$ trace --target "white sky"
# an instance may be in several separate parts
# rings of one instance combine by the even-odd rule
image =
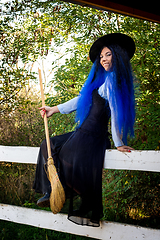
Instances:
[[[64,54],[66,47],[69,47],[69,44],[63,44],[63,46],[58,49],[59,53],[60,54],[55,55],[54,53],[49,52],[45,59],[43,60],[43,64],[42,66],[42,61],[39,61],[35,62],[32,70],[35,72],[38,72],[38,67],[42,70],[44,67],[46,79],[46,85],[48,84],[51,79],[52,79],[54,75],[54,71],[52,71],[52,66],[53,68],[52,62]],[[5,9],[4,4],[8,2],[8,3],[12,3],[12,0],[0,0],[0,7],[2,10],[1,14],[3,15],[3,11],[5,11]],[[61,59],[58,63],[59,66],[65,63],[65,59],[68,58],[69,58],[69,54],[67,55],[66,55],[62,58]],[[50,87],[46,87],[45,92],[47,93],[50,89]],[[39,85],[37,83],[37,89],[39,89]],[[44,83],[44,74],[43,76],[42,74],[43,80]],[[52,89],[52,90],[54,94],[53,87]],[[42,73],[43,74],[43,70]],[[20,66],[20,63],[19,64]]]

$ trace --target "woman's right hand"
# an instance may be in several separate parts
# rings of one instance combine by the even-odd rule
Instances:
[[[46,114],[47,118],[51,116],[55,113],[58,113],[59,111],[58,107],[56,106],[52,107],[46,106],[38,108],[41,110],[40,113],[43,119],[46,112]]]

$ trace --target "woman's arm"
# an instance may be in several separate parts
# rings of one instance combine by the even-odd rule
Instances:
[[[114,115],[112,106],[110,106],[111,112],[111,124],[112,138],[114,142],[115,145],[119,151],[124,152],[131,152],[131,150],[135,150],[134,149],[128,146],[124,145],[123,140],[122,142],[121,136],[119,132],[118,125],[117,127],[116,121]]]
[[[40,113],[43,118],[45,113],[46,113],[46,116],[49,117],[53,115],[55,113],[56,113],[60,112],[57,106],[49,107],[50,106],[46,106],[39,108],[41,110]]]
[[[116,148],[120,151],[123,152],[131,152],[131,150],[135,150],[133,148],[125,145],[123,145],[121,146]]]
[[[76,97],[62,104],[60,104],[56,106],[51,107],[47,106],[46,106],[39,108],[41,110],[40,113],[43,118],[46,111],[47,118],[48,117],[49,117],[53,115],[55,113],[59,113],[59,112],[63,114],[67,114],[72,112],[76,110],[77,109],[77,105],[78,99],[80,97]]]
[[[120,135],[118,127],[116,123],[116,117],[114,115],[114,111],[113,107],[109,101],[109,104],[111,112],[111,126],[112,138],[114,142],[115,146],[119,151],[126,152],[131,152],[131,150],[135,150],[134,149],[128,146],[124,145],[123,141],[122,140],[121,135]],[[100,95],[101,96],[107,100],[108,100],[108,95],[107,82],[105,82],[99,89],[98,91]]]
[[[77,109],[77,105],[79,97],[79,96],[76,97],[62,104],[57,105],[58,108],[60,113],[65,114],[71,113],[72,112],[76,110]]]

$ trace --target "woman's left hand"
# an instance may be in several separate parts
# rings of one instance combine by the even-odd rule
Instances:
[[[124,152],[131,152],[131,150],[135,150],[133,148],[125,145],[121,145],[123,146],[117,147],[118,152],[119,151]]]

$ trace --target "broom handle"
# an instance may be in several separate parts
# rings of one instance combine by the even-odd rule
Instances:
[[[49,135],[48,126],[48,122],[47,117],[45,112],[44,117],[45,132],[46,136],[47,148],[48,154],[48,158],[52,157],[51,152],[50,140]],[[38,68],[39,77],[40,87],[41,92],[42,106],[43,107],[45,106],[45,102],[43,88],[42,79],[41,70]]]

